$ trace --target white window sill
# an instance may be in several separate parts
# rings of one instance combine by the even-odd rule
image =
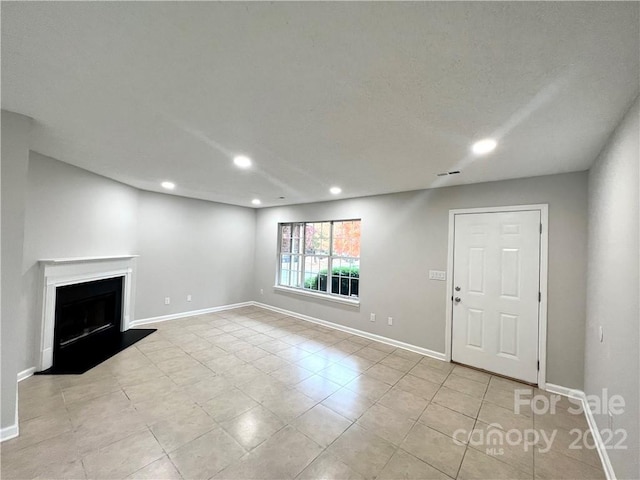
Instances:
[[[360,306],[360,300],[331,294],[317,293],[312,291],[276,285],[274,285],[274,291],[304,296],[331,302],[358,307]]]

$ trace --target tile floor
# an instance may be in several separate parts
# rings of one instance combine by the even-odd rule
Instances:
[[[34,376],[20,383],[20,437],[1,444],[2,479],[58,478],[157,479],[358,479],[604,478],[596,450],[570,448],[578,433],[588,431],[584,415],[568,413],[569,401],[562,399],[555,414],[537,415],[526,405],[520,414],[514,413],[514,389],[528,387],[504,379],[254,307],[245,308],[156,324],[159,331],[81,376]],[[550,449],[542,439],[556,432]],[[530,439],[532,446],[525,447],[518,436]]]

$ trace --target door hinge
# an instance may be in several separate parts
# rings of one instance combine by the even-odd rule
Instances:
[[[540,368],[540,363],[541,362],[537,361],[537,369],[539,372]]]
[[[540,227],[539,231],[540,229],[540,234],[542,234],[542,232],[543,226],[541,222]]]
[[[538,301],[541,302],[541,292],[539,292],[538,295]]]

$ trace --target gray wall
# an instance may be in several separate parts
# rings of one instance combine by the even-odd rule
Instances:
[[[22,310],[25,321],[18,324],[18,372],[36,365],[38,350],[36,340],[41,318],[36,306],[38,291],[38,260],[45,258],[138,254],[133,303],[134,320],[248,301],[252,292],[251,272],[253,267],[255,232],[255,212],[250,209],[148,192],[144,192],[31,151],[29,162],[22,287]],[[164,305],[165,296],[171,297],[171,305]],[[186,294],[192,294],[192,302],[186,302]]]
[[[137,253],[137,190],[133,188],[31,151],[29,158],[28,191],[25,227],[24,270],[22,293],[22,305],[27,321],[22,324],[19,336],[23,344],[20,361],[20,370],[32,367],[37,364],[38,348],[36,341],[41,319],[37,307],[39,273],[37,260],[48,258],[96,256]]]
[[[15,424],[16,398],[16,378],[21,350],[18,341],[18,328],[23,322],[19,304],[21,286],[25,205],[28,159],[28,138],[30,126],[30,119],[18,114],[2,111],[1,186],[1,267],[1,328],[0,332],[1,344],[1,415],[0,428],[7,428]]]
[[[613,429],[624,428],[628,432],[627,450],[608,450],[617,478],[640,478],[639,451],[640,366],[639,339],[640,310],[638,296],[640,291],[639,272],[639,240],[640,202],[639,191],[640,107],[637,99],[589,174],[588,289],[585,358],[585,390],[587,394],[602,396],[602,389],[607,388],[610,395],[622,395],[627,403],[624,414],[614,417]],[[607,414],[603,413],[595,416],[600,430],[609,428]],[[604,330],[604,341],[600,343],[599,332],[600,325]]]
[[[257,219],[254,297],[261,302],[409,343],[438,352],[445,351],[445,321],[446,289],[445,282],[428,280],[428,269],[447,270],[448,211],[456,208],[543,203],[549,203],[548,356],[547,381],[572,388],[583,388],[583,342],[575,340],[584,334],[586,277],[587,173],[576,173],[436,189],[338,201],[258,210]],[[361,217],[361,306],[357,308],[274,291],[276,263],[277,226],[278,222],[341,219]],[[371,323],[368,316],[372,312],[377,314],[378,321]],[[386,324],[387,315],[395,318],[393,327]]]
[[[139,253],[134,319],[141,319],[256,299],[262,302],[404,341],[438,352],[444,352],[445,282],[428,281],[428,269],[446,269],[448,210],[453,208],[534,203],[550,203],[548,382],[581,389],[583,384],[583,343],[572,340],[584,336],[586,257],[586,172],[412,192],[298,206],[255,210],[147,192],[143,192],[32,152],[30,160],[24,262],[23,306],[26,318],[18,335],[22,345],[18,371],[35,364],[36,347],[34,340],[39,318],[35,308],[36,263],[39,258]],[[274,292],[277,223],[282,221],[362,217],[362,305],[357,308]],[[390,328],[382,319],[393,315],[395,324]],[[368,322],[370,312],[378,314],[378,323]],[[173,299],[168,307],[163,301],[167,295]],[[185,301],[188,294],[192,294],[192,302]]]
[[[139,222],[139,251],[135,319],[141,319],[242,302],[251,301],[255,230],[255,213],[252,209],[148,192],[140,192],[138,216]],[[164,305],[164,297],[171,297],[170,305]],[[187,303],[187,295],[192,295],[192,301]]]

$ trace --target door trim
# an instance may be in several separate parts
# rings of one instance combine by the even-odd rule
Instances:
[[[452,320],[453,310],[452,306],[453,284],[454,242],[455,236],[455,215],[466,214],[491,213],[522,211],[540,211],[542,229],[540,245],[540,286],[541,298],[538,311],[539,318],[538,353],[539,364],[538,375],[538,387],[544,390],[546,385],[547,335],[547,292],[548,270],[548,204],[531,204],[527,205],[519,205],[495,207],[489,207],[454,209],[449,210],[448,248],[447,263],[448,278],[446,285],[446,310],[445,333],[445,359],[450,362],[452,358]]]

